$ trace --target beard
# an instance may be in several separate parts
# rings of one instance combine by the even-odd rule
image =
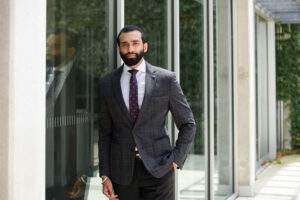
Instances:
[[[143,49],[138,53],[136,53],[130,52],[126,54],[124,54],[120,52],[120,56],[124,62],[127,66],[133,66],[137,64],[144,56],[144,51]],[[125,57],[129,54],[135,54],[136,56],[136,58],[129,58]]]
[[[54,67],[58,66],[63,63],[66,59],[66,55],[47,55],[48,58],[46,58],[46,66],[49,67]]]

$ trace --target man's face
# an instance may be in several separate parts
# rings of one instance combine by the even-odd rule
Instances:
[[[47,66],[54,66],[54,67],[58,66],[64,62],[65,60],[66,62],[68,52],[67,45],[66,43],[67,39],[65,34],[60,34],[54,35],[56,34],[52,34],[48,37],[46,45],[46,58]]]
[[[142,34],[138,31],[133,31],[129,32],[124,32],[120,35],[119,39],[120,43],[120,46],[118,47],[120,55],[125,64],[129,66],[134,66],[138,64],[144,56],[144,53],[147,52],[148,48],[148,44],[147,43],[143,43],[141,35]]]

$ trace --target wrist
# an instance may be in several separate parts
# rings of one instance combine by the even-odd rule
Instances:
[[[102,180],[106,178],[107,177],[109,176],[103,175],[101,177]]]
[[[101,183],[104,184],[109,178],[107,176],[103,176],[103,179],[102,177],[101,175],[102,181]]]
[[[81,175],[79,179],[82,183],[87,184],[87,182],[88,176],[84,174],[82,175]]]

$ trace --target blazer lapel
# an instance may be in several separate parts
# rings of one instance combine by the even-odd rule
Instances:
[[[113,87],[114,92],[116,99],[118,102],[124,114],[131,124],[131,120],[130,117],[129,112],[125,104],[123,97],[120,83],[120,79],[122,74],[124,65],[123,65],[116,70],[112,79]]]
[[[156,80],[156,76],[155,74],[156,72],[150,64],[146,62],[146,69],[145,86],[145,92],[143,102],[141,108],[139,112],[139,114],[135,124],[139,121],[140,118],[142,118],[143,114],[147,108],[148,105],[151,99],[154,87],[155,87]]]

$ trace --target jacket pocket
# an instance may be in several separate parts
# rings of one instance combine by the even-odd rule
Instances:
[[[153,147],[155,154],[156,157],[163,156],[167,154],[171,153],[172,149],[172,147],[170,143],[170,140],[168,136],[166,136],[155,140],[153,143]]]

